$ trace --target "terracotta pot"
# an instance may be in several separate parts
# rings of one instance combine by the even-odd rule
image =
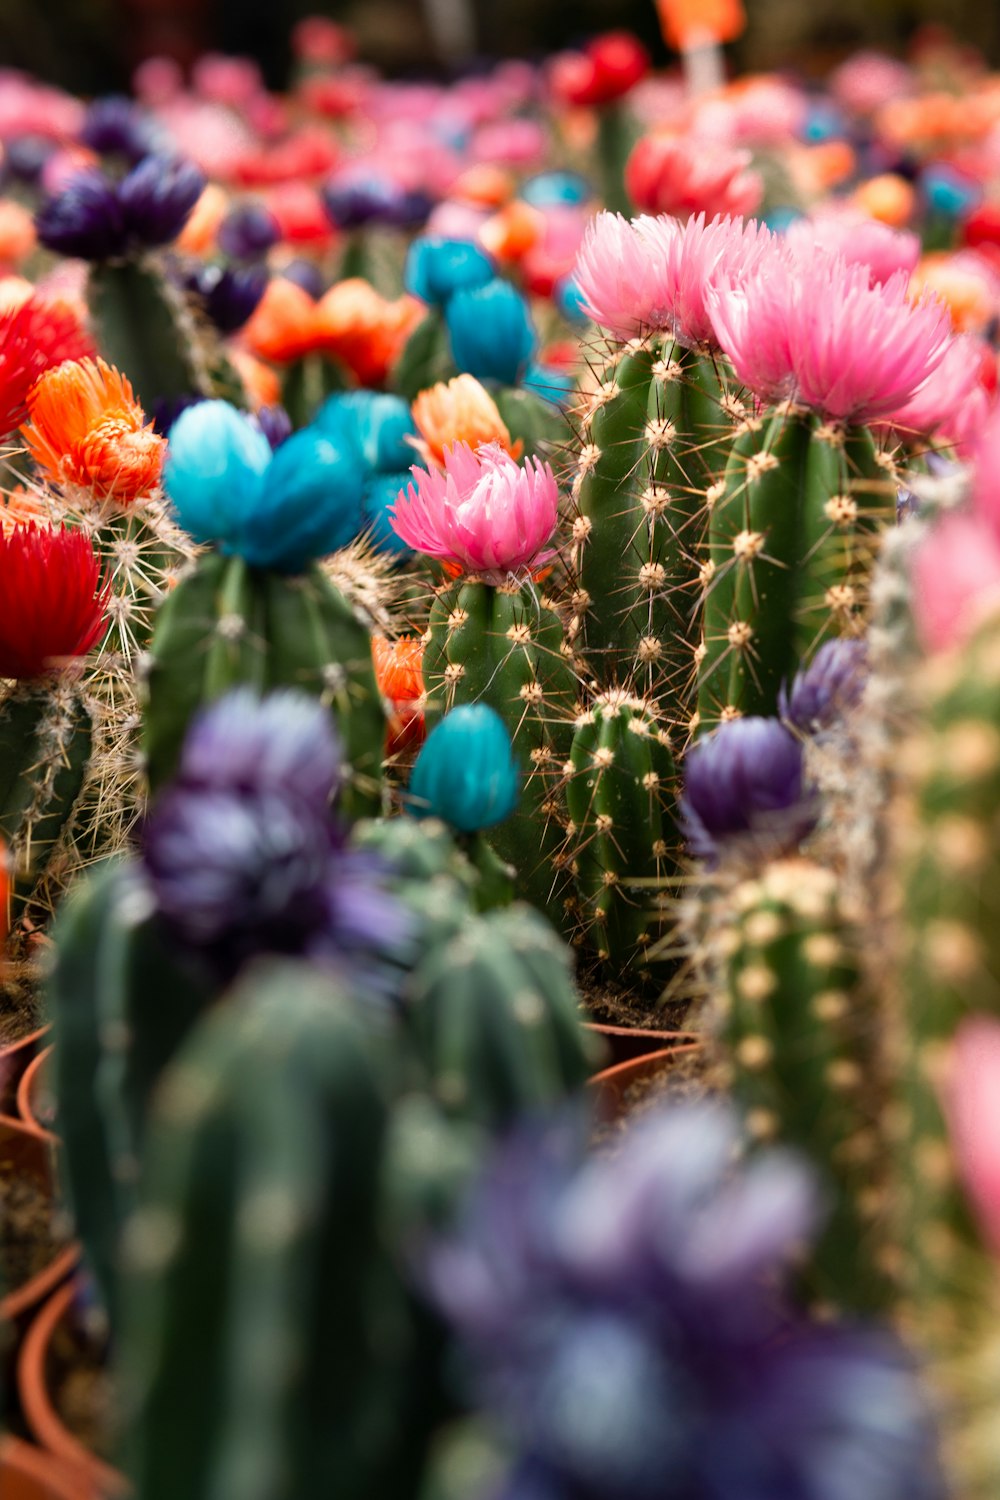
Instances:
[[[53,1049],[50,1044],[39,1051],[25,1069],[17,1088],[16,1101],[18,1117],[30,1127],[48,1134],[54,1118],[54,1105],[46,1095],[46,1084],[47,1062]]]
[[[0,1115],[13,1115],[15,1108],[16,1092],[24,1071],[33,1059],[41,1041],[51,1029],[46,1025],[8,1045],[0,1047]]]
[[[10,1435],[1,1435],[0,1440],[0,1497],[4,1500],[81,1500],[77,1476],[65,1468],[59,1460],[37,1448]]]
[[[604,1040],[610,1056],[615,1064],[671,1047],[675,1044],[696,1040],[696,1033],[610,1025],[598,1023],[584,1023],[584,1029],[599,1036]]]
[[[627,1115],[627,1093],[634,1085],[668,1069],[682,1056],[689,1056],[700,1049],[701,1043],[696,1041],[681,1041],[676,1045],[621,1062],[594,1076],[590,1081],[590,1086],[597,1093],[597,1113],[604,1122],[611,1123]]]
[[[0,1169],[18,1175],[26,1174],[36,1178],[50,1196],[54,1189],[53,1150],[57,1138],[48,1132],[15,1119],[0,1116]],[[58,1251],[48,1265],[28,1280],[6,1294],[0,1302],[0,1320],[19,1320],[65,1279],[76,1266],[80,1255],[80,1244],[74,1243]]]
[[[79,1440],[65,1427],[51,1400],[48,1385],[48,1356],[54,1332],[62,1320],[70,1316],[76,1288],[75,1280],[69,1280],[52,1295],[31,1323],[22,1345],[18,1363],[17,1383],[21,1409],[32,1435],[42,1448],[73,1474],[76,1482],[75,1500],[109,1500],[130,1493],[130,1487],[122,1474],[87,1450]]]

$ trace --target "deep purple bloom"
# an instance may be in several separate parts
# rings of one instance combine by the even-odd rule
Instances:
[[[217,232],[217,242],[224,254],[236,260],[253,260],[263,257],[281,238],[280,227],[271,212],[261,203],[249,201],[235,206],[227,213]]]
[[[804,759],[801,741],[777,719],[750,717],[723,722],[714,733],[697,742],[686,757],[683,795],[680,802],[681,821],[690,852],[715,864],[723,853],[745,852],[769,856],[791,851],[815,825],[818,809],[804,782]]]
[[[933,1422],[913,1372],[895,1340],[880,1331],[811,1325],[794,1312],[781,1286],[816,1213],[813,1186],[806,1168],[786,1152],[772,1151],[736,1168],[739,1133],[734,1118],[718,1105],[672,1106],[636,1124],[613,1155],[587,1159],[585,1131],[528,1132],[507,1142],[469,1203],[463,1231],[431,1253],[429,1280],[433,1295],[464,1339],[486,1408],[517,1455],[502,1500],[921,1500],[942,1500],[944,1489],[934,1450]]]
[[[156,125],[130,99],[121,95],[109,95],[94,100],[88,107],[80,135],[81,142],[99,154],[123,157],[133,165],[156,150],[159,143]]]
[[[867,678],[867,643],[861,638],[844,638],[825,642],[817,652],[811,663],[798,672],[789,691],[786,684],[779,692],[779,712],[782,719],[804,733],[811,734],[830,727],[860,703]]]
[[[297,258],[288,263],[281,271],[282,277],[301,287],[316,301],[323,296],[326,289],[326,283],[321,270],[314,262],[301,258]]]
[[[342,780],[342,748],[328,712],[311,697],[292,690],[275,691],[260,699],[250,688],[233,690],[220,702],[197,715],[186,737],[177,779],[188,787],[234,790],[251,795],[262,788],[280,793],[289,792],[317,811],[327,809]]]
[[[96,169],[85,169],[73,175],[59,191],[43,200],[35,216],[35,226],[39,241],[47,248],[63,255],[91,260],[115,259],[125,253],[128,237],[123,211],[113,183]]]
[[[164,436],[168,436],[171,428],[182,412],[204,400],[204,396],[194,393],[171,397],[157,397],[150,404],[149,410],[157,432]]]
[[[218,331],[225,335],[236,332],[249,320],[265,293],[269,278],[267,268],[259,264],[242,266],[205,265],[198,268],[189,280],[189,285],[199,299],[206,314]]]
[[[147,157],[127,175],[117,188],[118,197],[127,229],[135,243],[144,247],[156,247],[170,243],[180,232],[205,186],[204,174],[191,161],[156,155]]]
[[[270,444],[272,450],[276,450],[291,436],[293,429],[292,420],[283,405],[276,404],[259,408],[254,415],[257,424]]]
[[[322,201],[330,219],[339,229],[350,230],[373,224],[404,228],[425,222],[432,204],[426,194],[408,189],[390,179],[352,170],[330,179],[321,190]]]
[[[3,161],[3,177],[5,181],[10,179],[27,184],[36,184],[46,162],[57,148],[55,141],[35,135],[24,135],[5,142]]]

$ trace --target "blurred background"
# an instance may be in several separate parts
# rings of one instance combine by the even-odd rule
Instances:
[[[444,64],[438,39],[449,25],[468,39],[462,50],[470,67],[479,58],[543,55],[574,44],[587,35],[617,27],[631,28],[647,42],[658,65],[667,61],[651,0],[340,0],[128,0],[0,0],[0,63],[22,69],[84,95],[125,87],[133,67],[149,55],[166,54],[185,64],[207,49],[252,56],[260,62],[271,87],[281,88],[289,68],[288,39],[293,23],[304,14],[325,14],[354,29],[361,57],[396,77],[440,72]],[[732,50],[732,62],[740,71],[789,67],[806,76],[820,75],[863,45],[901,52],[923,27],[944,25],[996,64],[1000,59],[1000,5],[990,0],[748,0],[749,28]]]

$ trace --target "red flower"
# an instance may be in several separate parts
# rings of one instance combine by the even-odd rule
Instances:
[[[649,56],[641,42],[628,32],[618,31],[598,36],[590,41],[583,52],[568,52],[557,55],[550,66],[549,81],[555,96],[564,104],[590,107],[606,105],[626,95],[649,71]]]
[[[110,584],[100,585],[100,563],[91,541],[81,532],[40,527],[31,522],[15,527],[7,536],[0,530],[0,678],[36,678],[57,670],[69,659],[86,654],[102,634]]]
[[[0,315],[0,437],[6,436],[23,422],[27,415],[27,399],[30,389],[43,373],[67,359],[78,360],[93,354],[93,345],[73,310],[65,304],[32,296],[18,307]]]

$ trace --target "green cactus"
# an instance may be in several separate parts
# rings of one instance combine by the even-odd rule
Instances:
[[[34,680],[13,684],[0,699],[0,833],[7,847],[12,873],[9,914],[15,923],[37,899],[45,880],[58,875],[54,868],[64,851],[88,772],[92,747],[92,724],[90,710],[79,679],[66,675],[53,681]]]
[[[708,519],[706,493],[723,467],[737,404],[727,392],[721,372],[711,357],[655,337],[625,345],[605,370],[598,393],[582,422],[582,444],[573,491],[579,509],[572,527],[578,588],[573,602],[589,667],[602,688],[622,686],[641,696],[657,696],[671,724],[688,725],[699,641],[699,554]]]
[[[872,1312],[886,1308],[890,1287],[877,1262],[885,1215],[884,1144],[876,1124],[885,1102],[876,1032],[860,990],[857,930],[842,909],[836,876],[811,861],[790,858],[767,865],[758,875],[721,891],[711,906],[709,944],[717,955],[718,979],[701,1021],[720,1051],[719,1075],[744,1110],[752,1139],[778,1140],[807,1154],[821,1173],[831,1201],[825,1227],[803,1275],[810,1296],[839,1311]]]
[[[651,704],[620,691],[601,694],[576,720],[565,788],[570,821],[568,840],[583,926],[601,961],[619,974],[628,967],[643,969],[649,964],[649,951],[663,935],[663,900],[672,894],[669,882],[676,875],[680,844],[673,817],[676,774],[670,739]]]
[[[506,387],[492,391],[493,398],[513,442],[521,442],[524,456],[548,459],[567,445],[570,435],[566,417],[558,407],[535,392],[521,388]]]
[[[352,843],[382,856],[392,867],[390,886],[410,904],[424,905],[422,898],[430,891],[449,892],[464,910],[488,910],[512,901],[511,871],[501,863],[482,834],[467,836],[456,833],[437,818],[395,817],[358,822],[352,831]]]
[[[56,962],[46,988],[46,1009],[53,1024],[55,1085],[64,1146],[59,1159],[80,1238],[112,1319],[117,1309],[120,1234],[128,1212],[132,1209],[148,1102],[158,1078],[211,997],[204,985],[177,964],[172,946],[162,933],[133,864],[109,860],[74,887],[61,911],[54,931]]]
[[[568,898],[568,877],[562,854],[564,836],[557,794],[562,765],[568,752],[577,681],[558,614],[532,581],[494,586],[470,575],[442,588],[433,601],[423,662],[428,730],[455,705],[482,702],[495,709],[506,725],[522,769],[523,786],[520,806],[514,816],[490,832],[489,842],[500,858],[515,867],[517,894],[561,921],[563,899]]]
[[[896,485],[866,429],[843,429],[788,404],[745,422],[732,447],[723,480],[712,491],[707,548],[702,567],[704,639],[699,650],[697,725],[702,732],[731,715],[776,713],[779,689],[829,636],[856,632],[863,624],[871,572],[884,522],[895,514]]]
[[[406,1293],[380,1241],[380,1188],[392,1070],[362,1012],[334,984],[302,965],[261,965],[194,1032],[162,1081],[150,1124],[141,1204],[126,1230],[126,1280],[120,1380],[127,1437],[126,1465],[139,1500],[267,1500],[279,1493],[293,1500],[328,1494],[351,1500],[415,1494],[435,1395],[435,1373]]]
[[[316,565],[294,577],[250,568],[242,559],[212,553],[205,555],[171,593],[158,616],[151,646],[144,739],[150,786],[154,791],[175,769],[186,730],[197,710],[242,683],[264,692],[276,686],[295,687],[319,697],[333,709],[351,773],[340,803],[350,817],[380,809],[380,768],[385,729],[384,713],[375,682],[368,630]]]
[[[494,1129],[511,1123],[521,1113],[550,1106],[582,1086],[594,1069],[595,1057],[590,1036],[582,1029],[578,995],[573,983],[570,952],[543,918],[524,905],[517,905],[470,919],[451,942],[434,948],[410,976],[404,995],[414,1046],[428,1074],[431,1097],[449,1114]]]

